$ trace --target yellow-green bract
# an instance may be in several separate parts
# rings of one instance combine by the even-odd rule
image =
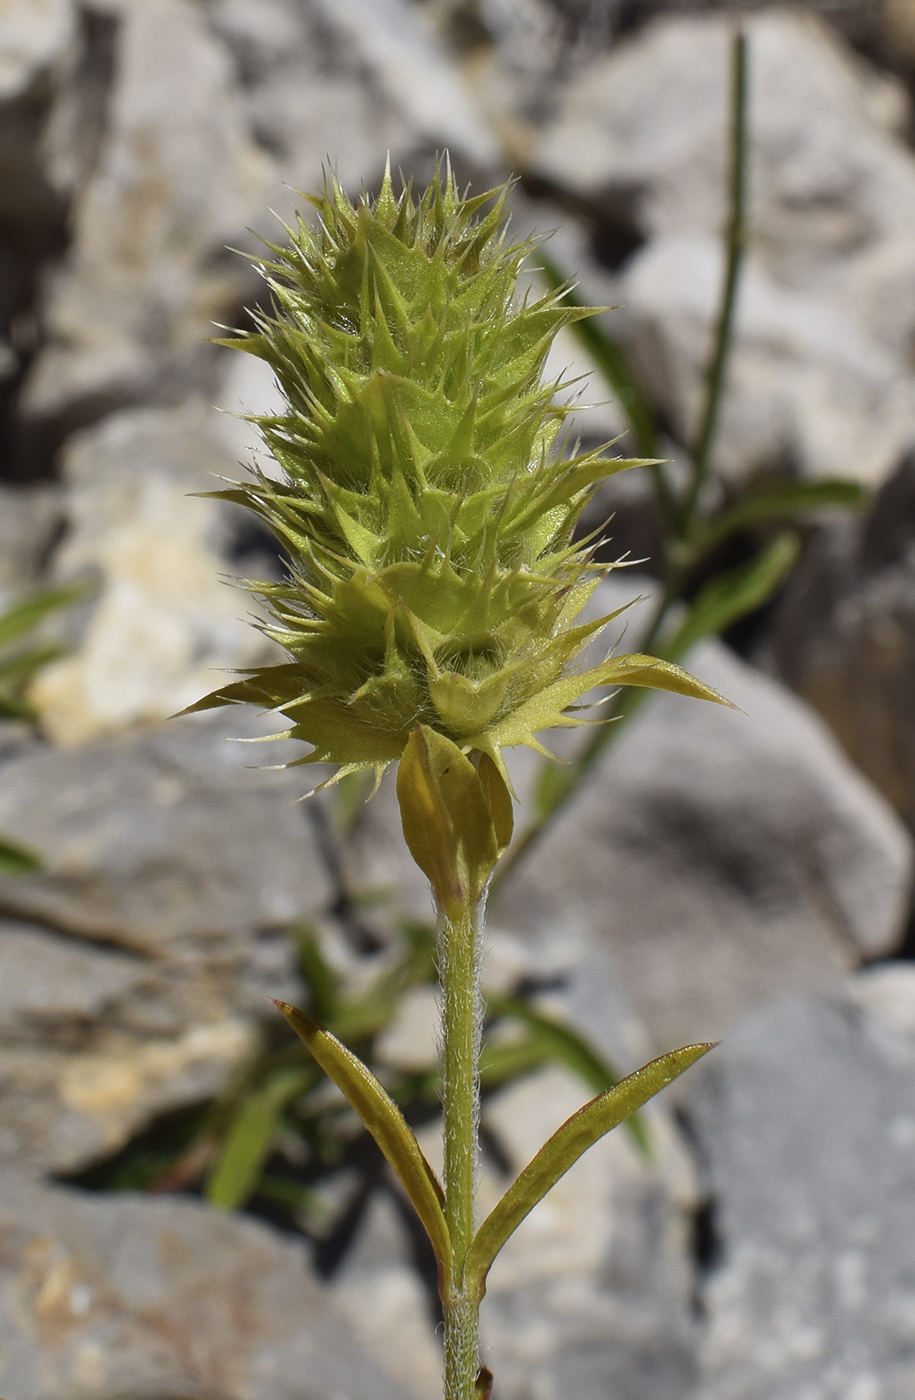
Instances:
[[[591,311],[563,305],[561,294],[519,301],[515,284],[530,242],[508,243],[505,226],[506,189],[461,199],[449,172],[437,175],[418,202],[408,189],[396,196],[388,173],[378,196],[350,203],[334,179],[312,201],[320,217],[314,229],[303,220],[260,266],[273,295],[272,312],[255,315],[256,330],[227,342],[263,359],[273,368],[286,402],[283,413],[251,417],[283,472],[277,481],[253,467],[250,481],[216,495],[246,505],[265,521],[289,554],[288,579],[250,586],[267,601],[274,620],[265,628],[291,658],[223,687],[192,708],[248,701],[281,712],[291,722],[288,734],[313,746],[304,761],[337,764],[335,778],[360,769],[382,770],[400,757],[417,722],[493,759],[503,775],[502,747],[523,744],[540,750],[537,730],[581,722],[566,711],[584,692],[599,683],[649,684],[717,698],[673,668],[649,661],[627,673],[620,660],[575,677],[569,664],[604,623],[577,619],[605,569],[571,541],[572,528],[597,480],[639,463],[589,454],[557,456],[556,439],[569,408],[553,402],[557,384],[542,382],[546,355],[559,329]]]

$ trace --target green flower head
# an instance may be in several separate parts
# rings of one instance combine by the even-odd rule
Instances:
[[[560,328],[591,312],[564,305],[562,295],[520,299],[515,286],[532,242],[509,243],[506,232],[507,188],[462,199],[447,168],[416,201],[408,186],[395,195],[389,171],[377,198],[350,202],[334,178],[312,202],[320,217],[313,228],[300,217],[287,242],[258,264],[272,292],[272,310],[255,315],[255,331],[227,342],[268,362],[286,400],[283,413],[250,417],[283,473],[279,481],[252,466],[249,481],[218,496],[247,506],[268,525],[288,555],[288,576],[281,582],[249,585],[268,605],[273,620],[264,628],[289,654],[287,663],[266,667],[211,694],[193,709],[246,701],[282,713],[291,723],[286,733],[313,746],[303,761],[336,764],[333,780],[358,769],[382,770],[400,757],[417,722],[493,760],[504,775],[502,749],[517,744],[543,751],[537,731],[581,722],[568,708],[598,683],[666,684],[635,677],[646,658],[617,658],[585,673],[569,670],[582,647],[609,619],[580,623],[581,611],[608,566],[594,564],[590,548],[572,542],[572,528],[599,479],[640,463],[592,454],[565,456],[555,450],[568,407],[555,402],[556,383],[542,382],[546,355]]]

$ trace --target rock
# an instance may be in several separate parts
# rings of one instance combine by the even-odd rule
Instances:
[[[251,598],[224,585],[233,522],[241,522],[240,513],[219,503],[189,498],[195,493],[218,489],[222,477],[236,474],[235,464],[219,437],[218,415],[202,401],[192,400],[177,409],[130,410],[78,435],[68,443],[64,461],[67,533],[52,563],[57,580],[97,577],[100,585],[77,648],[38,676],[32,697],[47,731],[58,744],[73,745],[135,725],[162,722],[218,685],[215,671],[261,664],[275,651],[243,615],[252,611]]]
[[[312,1400],[401,1400],[401,1389],[367,1357],[311,1277],[303,1250],[256,1223],[232,1218],[188,1201],[96,1196],[29,1183],[5,1171],[0,1200],[3,1240],[0,1340],[3,1350],[2,1384],[9,1400],[105,1400],[111,1397],[192,1400]]]
[[[0,967],[0,1034],[33,1033],[39,1028],[43,1034],[59,1035],[69,1023],[100,1015],[108,1005],[133,987],[143,975],[143,963],[124,954],[51,935],[47,929],[17,921],[2,920],[2,963]]]
[[[496,143],[477,113],[455,69],[415,6],[397,0],[317,0],[317,10],[346,38],[388,94],[403,111],[415,136],[428,145],[448,147],[483,166],[497,164],[499,155]]]
[[[40,875],[2,881],[0,908],[19,922],[4,924],[0,962],[0,1157],[30,1171],[73,1172],[118,1149],[156,1114],[217,1094],[254,1049],[269,995],[297,998],[299,989],[288,926],[319,913],[331,897],[331,884],[296,800],[305,786],[298,774],[250,770],[250,749],[225,741],[226,716],[211,720],[185,720],[160,733],[62,752],[36,745],[5,761],[0,789],[0,827],[40,852],[45,867]],[[257,736],[257,725],[236,715],[235,735]]]
[[[270,204],[287,222],[303,201],[289,191],[320,189],[325,166],[332,166],[348,189],[382,172],[386,151],[404,152],[411,144],[411,130],[396,101],[379,85],[364,57],[364,45],[354,46],[351,33],[336,25],[333,13],[318,6],[302,6],[291,0],[217,0],[207,7],[208,22],[233,59],[240,82],[236,93],[248,126],[258,144],[271,153],[277,165],[277,180]],[[268,225],[269,238],[276,232]]]
[[[31,370],[24,392],[23,411],[32,424],[85,422],[109,406],[203,380],[213,321],[231,321],[255,284],[244,260],[225,253],[226,245],[244,243],[246,227],[264,216],[274,175],[272,160],[250,140],[233,89],[229,58],[207,29],[200,8],[183,0],[126,0],[114,6],[117,28],[116,63],[95,167],[73,201],[71,243],[63,263],[47,281],[43,319],[47,341]]]
[[[915,829],[915,743],[912,732],[912,696],[915,691],[915,458],[911,454],[878,495],[870,517],[823,529],[792,578],[766,640],[766,660],[775,672],[819,711],[852,759]]]
[[[654,697],[609,749],[586,783],[501,891],[492,910],[494,920],[517,932],[558,925],[599,941],[611,951],[622,981],[659,1050],[686,1041],[720,1037],[743,1009],[781,989],[818,989],[836,982],[840,972],[893,947],[903,931],[912,871],[912,842],[891,809],[843,757],[822,724],[805,706],[715,642],[701,645],[688,660],[690,669],[741,708],[742,713],[672,696]]]
[[[347,188],[376,184],[390,152],[393,166],[411,172],[418,155],[427,157],[437,150],[449,149],[460,167],[468,161],[477,171],[498,162],[497,144],[475,109],[471,97],[421,8],[401,1],[317,0],[307,7],[290,0],[217,0],[208,7],[208,21],[233,55],[241,81],[239,96],[255,139],[277,159],[279,177],[271,205],[288,221],[300,201],[279,186],[279,180],[295,191],[320,189],[324,170],[332,167]]]
[[[884,479],[915,434],[911,368],[907,357],[915,310],[908,289],[915,252],[911,231],[915,204],[915,161],[898,134],[907,112],[899,86],[865,67],[813,16],[773,10],[748,17],[751,225],[753,235],[738,303],[737,333],[716,460],[724,471],[743,476],[790,462],[803,473]],[[585,204],[597,219],[612,196],[627,198],[644,242],[621,267],[621,298],[628,306],[630,344],[643,376],[684,440],[695,428],[719,284],[725,174],[729,22],[724,16],[677,17],[664,19],[629,38],[571,82],[559,114],[542,134],[531,161],[538,175]]]
[[[70,0],[13,0],[5,5],[0,22],[0,103],[8,102],[26,92],[42,77],[62,61],[75,38],[75,8]]]
[[[63,524],[61,493],[56,487],[13,488],[0,486],[0,594],[10,596],[25,588],[36,584]]]
[[[303,811],[295,802],[312,784],[298,772],[256,766],[259,759],[276,763],[301,753],[297,744],[257,746],[255,755],[246,743],[226,742],[226,732],[251,740],[267,732],[245,711],[182,720],[138,740],[120,739],[67,752],[37,745],[5,764],[0,795],[0,830],[12,831],[42,856],[44,872],[1,882],[3,907],[82,937],[115,942],[149,956],[182,941],[279,927],[318,911],[329,896],[329,886],[312,845]]]
[[[63,193],[56,185],[47,154],[47,142],[55,106],[72,81],[78,43],[77,7],[73,0],[8,0],[0,10],[0,420],[4,421],[2,476],[22,479],[15,432],[10,431],[9,414],[21,377],[35,349],[38,334],[34,314],[35,283],[42,261],[59,252],[64,236],[66,205]]]
[[[773,1396],[879,1396],[899,1400],[911,1393],[915,1313],[909,1242],[915,1229],[915,970],[906,965],[886,965],[858,975],[832,996],[790,997],[757,1009],[737,1026],[692,1082],[688,1110],[706,1166],[719,1257],[702,1292],[705,1315],[700,1400],[766,1400]]]

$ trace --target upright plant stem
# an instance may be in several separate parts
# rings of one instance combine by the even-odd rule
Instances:
[[[482,1004],[479,973],[486,895],[478,902],[452,900],[439,908],[440,957],[443,998],[443,1071],[445,1190],[445,1212],[452,1243],[452,1274],[443,1284],[446,1400],[474,1400],[476,1378],[479,1367],[478,1346],[479,1296],[469,1296],[464,1285],[464,1264],[474,1234],[479,1105],[479,1065],[482,1025]]]
[[[747,68],[747,44],[745,35],[739,31],[733,39],[729,178],[728,183],[728,219],[725,238],[726,263],[713,348],[707,371],[704,407],[691,453],[693,477],[686,505],[685,530],[687,538],[692,534],[701,506],[702,491],[709,472],[734,327],[737,292],[746,237]]]

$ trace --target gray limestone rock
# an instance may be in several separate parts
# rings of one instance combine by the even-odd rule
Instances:
[[[37,584],[63,522],[61,491],[55,486],[17,488],[0,486],[0,596],[10,596],[26,588]]]
[[[232,318],[255,284],[244,260],[226,253],[226,245],[244,242],[245,228],[263,215],[275,175],[272,161],[250,138],[234,91],[229,57],[208,31],[199,7],[182,0],[121,0],[108,6],[117,30],[112,84],[102,96],[104,116],[94,164],[77,186],[72,214],[72,238],[64,261],[47,281],[43,316],[46,342],[30,371],[22,406],[31,423],[83,421],[103,408],[147,395],[169,383],[173,389],[197,372],[214,321]],[[77,112],[54,127],[58,163],[68,168],[80,164]]]
[[[737,309],[737,335],[717,451],[720,470],[738,476],[792,462],[808,475],[841,474],[878,482],[887,476],[915,432],[908,345],[913,323],[911,272],[914,259],[915,161],[897,132],[907,117],[900,87],[864,65],[814,16],[775,10],[747,17],[752,238]],[[570,82],[558,115],[535,142],[534,166],[542,176],[586,202],[598,224],[611,201],[625,200],[644,243],[622,266],[620,300],[626,304],[630,347],[654,395],[686,438],[694,431],[721,277],[721,230],[724,220],[729,18],[668,15],[620,44]]]
[[[0,1337],[3,1389],[8,1400],[324,1400],[399,1400],[403,1392],[363,1350],[311,1277],[303,1250],[256,1223],[235,1219],[190,1202],[92,1195],[30,1183],[5,1170],[0,1191]]]
[[[912,870],[912,846],[905,829],[877,792],[851,767],[817,717],[783,688],[741,662],[720,643],[707,643],[690,655],[687,666],[744,712],[671,696],[653,697],[610,749],[580,791],[513,875],[494,905],[493,918],[517,931],[559,925],[601,941],[613,953],[622,981],[659,1049],[721,1035],[743,1009],[779,990],[823,988],[860,960],[893,947],[904,927]]]
[[[191,398],[178,407],[127,410],[71,437],[63,454],[65,533],[51,563],[56,582],[88,581],[96,584],[79,617],[68,654],[40,674],[31,694],[46,732],[57,743],[70,746],[139,725],[161,722],[215,688],[225,670],[259,665],[280,653],[250,623],[256,606],[248,593],[228,586],[232,572],[249,565],[256,576],[269,578],[277,569],[276,551],[244,562],[231,559],[233,532],[246,522],[237,508],[194,497],[218,488],[221,478],[237,475],[235,455],[225,437],[219,416],[206,401]]]
[[[773,670],[817,709],[833,730],[845,750],[910,824],[915,828],[915,733],[912,722],[912,701],[915,694],[915,458],[910,454],[877,496],[870,517],[823,529],[790,582],[766,641],[766,657]]]
[[[707,1279],[702,1300],[706,1315],[699,1400],[847,1400],[847,1396],[906,1400],[915,1382],[915,1293],[910,1246],[915,1226],[915,971],[897,963],[861,973],[833,996],[791,997],[762,1007],[742,1021],[696,1076],[688,1106],[707,1171],[719,1256]]]
[[[226,734],[249,739],[266,732],[246,714],[186,718],[137,739],[121,739],[64,752],[36,745],[4,765],[0,792],[0,830],[11,831],[41,854],[45,866],[41,874],[2,881],[2,907],[86,938],[114,942],[152,956],[171,944],[275,928],[318,911],[328,899],[329,887],[297,799],[311,784],[297,772],[258,767],[258,760],[281,762],[291,755],[288,747],[227,742]]]
[[[330,898],[331,884],[297,799],[305,785],[295,773],[252,771],[250,747],[225,741],[226,718],[187,720],[145,737],[61,752],[36,744],[7,758],[0,787],[0,827],[39,850],[45,864],[41,874],[2,882],[0,907],[9,916],[0,933],[0,1157],[31,1171],[73,1171],[117,1149],[155,1114],[217,1093],[255,1047],[268,996],[295,997],[298,990],[289,925],[319,912]],[[234,715],[236,736],[254,737],[258,728]]]

